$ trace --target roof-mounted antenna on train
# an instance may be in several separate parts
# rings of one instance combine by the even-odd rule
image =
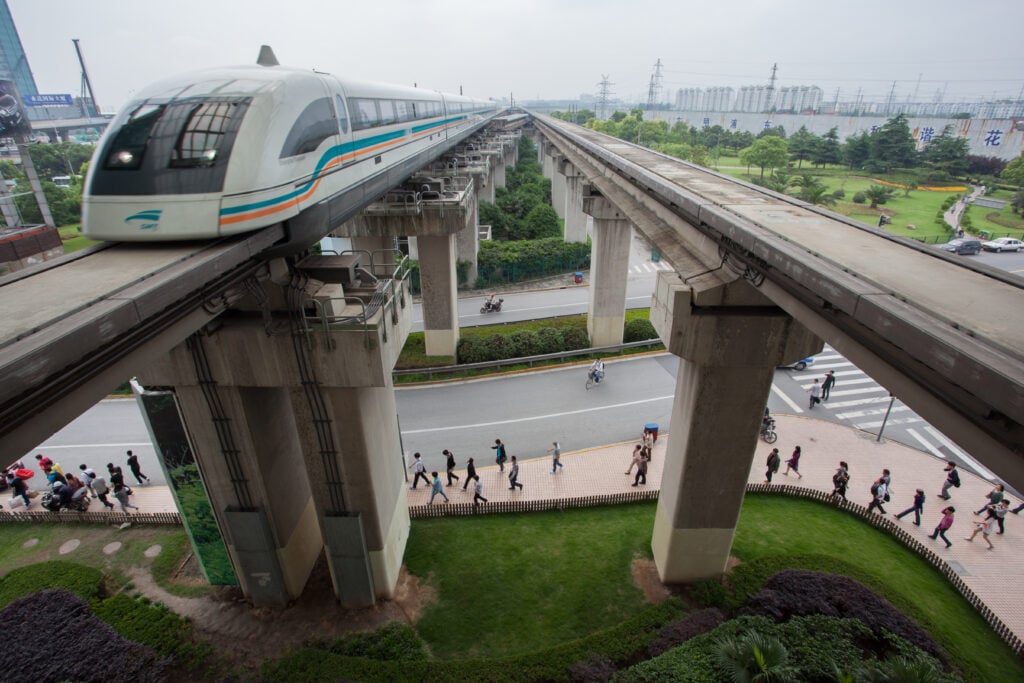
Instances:
[[[262,45],[260,49],[257,61],[257,64],[261,66],[276,66],[280,65],[271,47],[267,45]]]

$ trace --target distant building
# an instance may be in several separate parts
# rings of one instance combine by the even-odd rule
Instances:
[[[6,0],[0,0],[0,79],[14,81],[21,96],[39,94],[24,50]]]

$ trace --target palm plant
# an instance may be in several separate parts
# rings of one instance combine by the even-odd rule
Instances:
[[[782,643],[778,640],[753,631],[736,638],[731,637],[723,638],[717,645],[716,658],[718,665],[727,672],[733,683],[786,683],[799,680],[797,668],[787,665],[788,653]]]

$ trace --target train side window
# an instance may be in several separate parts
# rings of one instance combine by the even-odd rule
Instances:
[[[398,121],[394,106],[396,102],[392,100],[385,100],[383,99],[378,101],[381,117],[381,124],[384,125],[392,124]]]
[[[354,131],[371,128],[380,125],[380,116],[377,107],[377,101],[372,99],[360,98],[350,98],[349,102],[353,107],[353,116],[352,127]]]
[[[340,95],[336,95],[335,100],[337,115],[341,132],[344,134],[348,134],[348,121],[345,104]]]
[[[411,103],[401,100],[397,100],[393,102],[397,122],[405,122],[414,118],[412,112]]]
[[[225,139],[231,116],[237,105],[223,102],[202,103],[192,109],[172,151],[170,166],[176,168],[210,166],[215,163],[222,143]]]
[[[325,140],[338,134],[338,127],[339,123],[335,115],[329,99],[325,97],[316,100],[309,104],[299,116],[289,132],[279,157],[284,158],[304,154],[315,150]]]
[[[104,164],[104,168],[108,170],[134,170],[140,168],[153,128],[164,111],[164,106],[144,104],[134,111],[116,134],[108,149]]]

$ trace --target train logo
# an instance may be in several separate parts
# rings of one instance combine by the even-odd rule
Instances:
[[[158,227],[162,210],[158,209],[151,209],[134,214],[124,219],[125,223],[139,228],[143,230],[154,229]]]

